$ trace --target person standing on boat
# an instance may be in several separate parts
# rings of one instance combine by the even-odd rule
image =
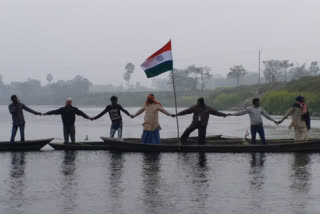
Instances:
[[[292,116],[292,121],[290,125],[289,126],[290,130],[293,127],[295,131],[295,140],[304,140],[308,139],[308,129],[309,131],[311,127],[310,124],[310,117],[305,100],[303,96],[298,96],[297,98],[296,96],[296,101],[283,117],[278,123],[279,124],[283,122],[284,120],[290,116]]]
[[[168,116],[170,116],[174,117],[174,116],[164,109],[160,103],[160,102],[156,101],[154,96],[153,94],[149,94],[146,101],[144,106],[134,115],[131,117],[133,118],[141,114],[145,111],[145,114],[143,126],[142,143],[151,144],[159,144],[160,142],[160,137],[159,130],[161,129],[158,118],[158,113],[159,111]]]
[[[42,113],[35,111],[30,108],[27,107],[27,106],[20,102],[19,98],[16,95],[12,95],[11,98],[12,103],[8,106],[9,111],[12,116],[12,122],[13,120],[12,127],[12,131],[11,135],[10,142],[14,142],[17,130],[20,129],[20,133],[21,141],[25,141],[25,121],[23,111],[24,110],[36,115],[42,115]]]
[[[90,117],[80,110],[72,105],[72,100],[71,98],[67,98],[65,106],[56,110],[50,111],[45,113],[44,115],[61,115],[62,120],[63,124],[64,142],[65,144],[69,143],[69,135],[71,139],[72,144],[73,143],[75,142],[75,122],[76,116],[74,115],[79,115],[87,119],[90,119]]]
[[[231,114],[228,114],[228,116],[239,116],[247,114],[249,114],[251,127],[250,125],[251,135],[251,142],[252,144],[256,144],[256,134],[258,133],[263,144],[266,144],[265,135],[263,124],[262,116],[263,116],[269,120],[270,120],[277,124],[277,123],[270,115],[265,112],[265,110],[260,107],[260,99],[255,97],[252,101],[253,106],[249,107],[246,109],[242,111]]]
[[[226,114],[213,109],[209,106],[205,104],[204,99],[205,98],[199,98],[196,104],[187,109],[182,111],[176,114],[178,115],[175,116],[181,116],[194,113],[193,114],[193,119],[191,125],[185,130],[180,139],[182,144],[186,142],[189,136],[194,130],[198,129],[198,140],[199,144],[205,144],[206,132],[208,122],[210,114],[222,117],[226,117],[228,115]]]
[[[118,138],[122,138],[122,134],[123,126],[122,120],[121,111],[125,113],[127,115],[131,117],[132,115],[120,105],[118,103],[118,99],[116,96],[112,96],[110,100],[111,101],[111,105],[108,105],[101,113],[91,119],[94,120],[95,120],[101,117],[108,112],[109,112],[109,115],[112,122],[110,130],[110,137],[114,137],[116,131],[118,131]]]

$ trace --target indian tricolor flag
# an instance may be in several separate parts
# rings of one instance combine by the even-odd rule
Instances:
[[[171,39],[167,44],[148,58],[145,61],[141,66],[141,67],[145,72],[148,78],[154,77],[160,75],[160,74],[173,69],[173,62],[171,48]]]

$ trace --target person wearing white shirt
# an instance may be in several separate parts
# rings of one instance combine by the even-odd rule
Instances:
[[[258,133],[263,144],[266,144],[265,135],[263,124],[262,116],[263,116],[269,120],[273,121],[276,125],[278,123],[268,114],[260,107],[260,99],[255,97],[252,101],[253,106],[247,108],[247,109],[232,114],[228,114],[228,116],[239,116],[247,114],[249,114],[251,127],[250,125],[251,135],[252,139],[251,140],[252,144],[256,144],[256,134]]]

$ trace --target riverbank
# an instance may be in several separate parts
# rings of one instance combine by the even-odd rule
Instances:
[[[238,110],[250,105],[253,97],[260,97],[262,101],[261,103],[264,108],[271,114],[281,114],[285,113],[290,106],[295,102],[295,98],[299,95],[305,96],[310,112],[315,116],[320,116],[320,99],[319,95],[320,89],[320,76],[316,77],[308,77],[298,80],[292,81],[288,83],[279,83],[258,85],[248,86],[243,86],[235,88],[222,88],[218,89],[209,95],[208,99],[212,104],[214,106],[219,109]]]
[[[259,97],[262,99],[262,106],[271,114],[283,114],[293,103],[296,96],[301,95],[306,97],[309,109],[313,116],[320,116],[320,100],[319,96],[320,86],[320,76],[315,77],[307,77],[287,83],[279,83],[256,85],[245,86],[225,88],[219,88],[215,90],[195,91],[177,91],[177,103],[179,107],[187,107],[195,104],[199,97],[205,97],[207,103],[217,109],[222,110],[239,110],[251,105],[252,98]],[[64,93],[52,94],[48,93],[40,94],[31,93],[27,90],[23,93],[18,95],[21,101],[28,105],[50,105],[59,106],[64,104],[66,97],[72,97],[75,105],[80,106],[104,106],[110,103],[110,97],[114,95],[118,96],[120,104],[126,107],[138,107],[143,105],[148,93],[154,93],[157,99],[165,106],[170,107],[174,107],[174,97],[172,91],[165,91],[125,92],[114,92],[96,93],[84,91],[80,93],[72,93],[67,91]],[[9,95],[5,94],[0,97],[0,104],[3,105],[10,103]]]

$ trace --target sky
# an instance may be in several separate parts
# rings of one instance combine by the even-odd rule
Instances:
[[[41,80],[45,85],[47,73],[52,73],[55,79],[72,79],[76,74],[86,77],[95,84],[124,84],[123,76],[126,64],[131,61],[136,68],[132,76],[132,82],[138,81],[144,84],[151,84],[151,80],[146,78],[140,66],[143,61],[171,39],[174,63],[174,67],[183,68],[193,64],[200,66],[210,66],[214,75],[226,75],[233,65],[241,64],[249,71],[256,72],[258,67],[258,51],[261,50],[261,60],[276,59],[288,59],[295,63],[301,64],[305,62],[320,61],[320,0],[314,0],[166,0],[159,1],[149,0],[121,0],[117,1],[99,0],[0,0],[0,73],[4,78],[4,82],[23,81],[30,77]],[[163,73],[160,78],[167,77]]]

